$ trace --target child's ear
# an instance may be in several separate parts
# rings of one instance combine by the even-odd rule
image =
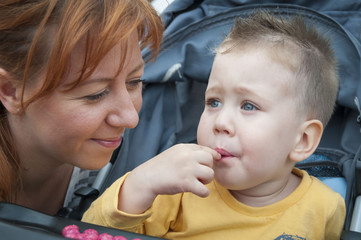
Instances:
[[[3,105],[7,110],[9,112],[13,114],[18,114],[19,112],[20,103],[19,92],[22,90],[19,88],[19,84],[16,84],[16,83],[10,76],[8,72],[1,68],[0,69],[0,100]]]
[[[302,126],[301,127],[301,131],[296,143],[289,155],[289,159],[295,162],[298,162],[304,160],[313,154],[317,147],[318,147],[323,131],[323,124],[318,120],[310,120],[305,122],[304,122]]]

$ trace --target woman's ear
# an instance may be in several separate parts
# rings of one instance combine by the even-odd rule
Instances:
[[[289,154],[289,159],[295,162],[298,162],[304,160],[313,154],[317,147],[318,147],[323,131],[323,124],[318,120],[313,120],[315,119],[304,122],[301,127],[301,131],[298,139],[294,147],[290,153]]]
[[[10,76],[8,72],[1,68],[0,69],[0,100],[3,105],[7,110],[9,112],[13,114],[18,114],[20,110],[20,105],[21,107],[19,93],[21,91],[20,86],[20,85],[15,82]]]

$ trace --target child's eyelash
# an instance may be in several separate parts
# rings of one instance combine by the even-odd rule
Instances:
[[[219,107],[221,104],[220,100],[219,100],[215,98],[209,98],[208,100],[207,98],[205,102],[206,106],[215,107]]]
[[[214,99],[207,99],[206,101],[205,99],[205,104],[208,105],[210,105],[213,101],[214,103]]]

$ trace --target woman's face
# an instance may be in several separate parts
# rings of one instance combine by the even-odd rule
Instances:
[[[51,164],[69,163],[84,169],[99,169],[109,161],[113,151],[120,145],[125,128],[134,128],[139,120],[138,115],[142,102],[142,85],[139,80],[143,73],[144,65],[139,46],[137,33],[135,31],[128,40],[127,53],[124,65],[119,75],[116,74],[120,64],[120,45],[116,45],[104,58],[90,77],[75,88],[69,91],[62,91],[79,76],[79,72],[82,65],[82,60],[84,55],[83,48],[76,48],[72,53],[70,71],[56,91],[48,96],[30,104],[23,115],[12,117],[11,124],[17,146],[21,146],[19,150],[21,159],[30,159],[44,163],[46,161]]]

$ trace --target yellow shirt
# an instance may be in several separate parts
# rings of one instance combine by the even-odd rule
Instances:
[[[124,180],[126,175],[118,180],[94,202],[83,217],[83,221],[106,226],[168,239],[194,239],[198,240],[207,239],[245,239],[249,240],[282,239],[297,239],[318,240],[325,239],[329,240],[340,239],[345,217],[345,206],[344,199],[337,193],[317,179],[308,175],[305,171],[294,169],[293,173],[302,177],[302,181],[295,191],[279,202],[263,207],[251,207],[238,202],[228,191],[214,181],[207,185],[211,194],[206,198],[202,198],[190,193],[185,193],[173,195],[158,195],[151,208],[143,214],[135,215],[125,213],[117,210],[117,198],[120,187]]]

